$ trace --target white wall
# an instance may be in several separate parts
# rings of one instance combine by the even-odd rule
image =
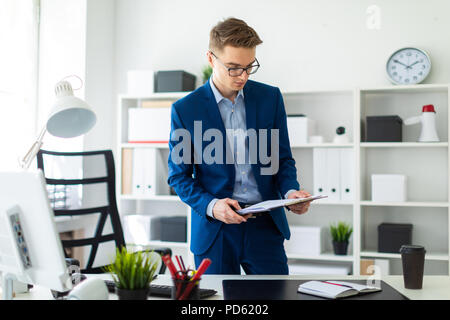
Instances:
[[[56,0],[40,0],[39,64],[38,111],[38,133],[45,124],[55,100],[55,84],[69,75],[76,75],[84,81],[86,69],[85,60],[86,26],[86,0],[68,0],[64,1]],[[44,140],[43,149],[62,151],[77,151],[82,149],[83,143],[83,137],[68,139],[57,138],[47,134]],[[80,81],[76,78],[72,77],[67,79],[72,85],[76,96],[84,100],[85,86],[78,90],[74,90],[80,87]]]
[[[87,6],[86,29],[86,65],[85,84],[86,90],[85,100],[94,108],[97,115],[97,122],[93,129],[85,135],[84,146],[85,150],[111,149],[116,142],[115,135],[116,107],[117,103],[116,94],[114,90],[115,82],[115,65],[114,61],[115,53],[115,0],[87,0]]]
[[[450,2],[443,0],[422,1],[418,0],[313,0],[286,0],[282,1],[240,0],[219,1],[203,0],[190,1],[176,0],[117,0],[116,69],[117,92],[126,92],[126,71],[133,68],[170,69],[184,69],[201,77],[200,69],[206,62],[205,53],[207,49],[210,29],[222,18],[233,16],[243,19],[256,30],[264,42],[257,50],[257,56],[262,66],[253,79],[277,85],[283,90],[300,90],[389,85],[385,75],[385,64],[389,55],[398,48],[406,46],[416,46],[429,52],[433,64],[432,71],[426,83],[450,82],[450,43],[447,39],[450,31]],[[369,6],[375,4],[381,9],[381,24],[379,30],[370,30],[365,26],[369,15],[365,12]]]
[[[264,42],[257,50],[257,56],[262,66],[253,79],[278,86],[284,91],[340,89],[357,87],[390,85],[385,75],[385,62],[391,53],[401,47],[414,46],[424,49],[430,54],[433,66],[430,74],[424,83],[450,83],[450,43],[447,39],[450,31],[450,19],[446,16],[450,10],[450,2],[445,0],[422,1],[418,0],[343,0],[339,1],[331,0],[300,1],[296,0],[272,1],[251,0],[243,1],[233,0],[225,1],[199,0],[193,1],[169,0],[88,0],[86,71],[86,98],[96,109],[100,121],[94,130],[85,137],[85,149],[114,148],[116,129],[116,96],[127,91],[126,74],[129,69],[149,68],[154,70],[183,69],[196,74],[200,83],[201,69],[205,64],[210,29],[221,19],[232,16],[244,19],[257,31]],[[369,29],[366,24],[370,16],[366,10],[372,5],[377,5],[380,10],[380,29]]]

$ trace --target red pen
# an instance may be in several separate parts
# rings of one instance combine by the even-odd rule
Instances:
[[[192,277],[191,281],[195,281],[199,279],[203,273],[204,273],[211,263],[212,261],[208,258],[204,258],[206,259],[203,259],[197,271],[193,277]]]
[[[186,279],[186,273],[180,262],[179,256],[176,255],[175,257],[177,261],[178,267],[179,265],[180,271],[176,274],[181,273],[181,279],[184,280]]]
[[[189,284],[188,284],[180,298],[180,300],[183,300],[187,298],[192,290],[196,284],[197,280],[199,280],[202,274],[204,273],[211,263],[211,260],[208,258],[204,258],[206,259],[203,259],[197,271],[193,277],[191,279]]]
[[[169,270],[171,274],[174,279],[178,279],[180,277],[178,277],[176,268],[169,254],[167,254],[163,256],[162,259],[166,266]]]
[[[176,260],[180,270],[183,271],[184,271],[184,270],[180,262],[180,260],[178,256],[175,256]]]
[[[181,262],[182,268],[185,272],[186,270],[183,260],[182,256],[179,256]]]

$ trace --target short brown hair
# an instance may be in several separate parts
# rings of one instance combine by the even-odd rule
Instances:
[[[221,51],[226,45],[230,45],[236,47],[253,48],[262,43],[262,41],[254,29],[247,25],[245,21],[239,19],[233,18],[229,18],[225,20],[220,22],[211,30],[210,35],[210,41],[209,46],[210,50],[217,50]]]

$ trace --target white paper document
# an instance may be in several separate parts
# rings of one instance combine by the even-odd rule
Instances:
[[[368,293],[381,291],[381,288],[370,286],[368,286],[350,282],[338,281],[309,281],[302,284],[298,287],[298,292],[322,297],[332,299],[342,298],[355,295]]]
[[[242,215],[247,214],[254,213],[265,212],[281,207],[288,206],[300,203],[305,202],[321,199],[328,196],[322,195],[318,195],[316,196],[312,196],[304,198],[287,199],[273,200],[264,201],[242,209],[235,212]]]

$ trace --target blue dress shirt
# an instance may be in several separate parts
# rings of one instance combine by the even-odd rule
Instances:
[[[251,203],[256,203],[263,200],[258,190],[257,184],[251,168],[251,165],[248,160],[248,141],[246,138],[244,145],[238,135],[239,131],[235,131],[241,129],[245,133],[247,129],[246,126],[246,116],[243,90],[241,88],[236,97],[234,103],[230,100],[224,97],[218,90],[214,84],[211,77],[209,81],[219,109],[224,126],[226,130],[232,130],[236,135],[227,137],[227,143],[229,143],[233,151],[235,171],[236,171],[234,187],[232,198],[240,202]],[[218,200],[216,197],[209,204],[207,208],[207,215],[213,217],[212,211],[213,207]]]

